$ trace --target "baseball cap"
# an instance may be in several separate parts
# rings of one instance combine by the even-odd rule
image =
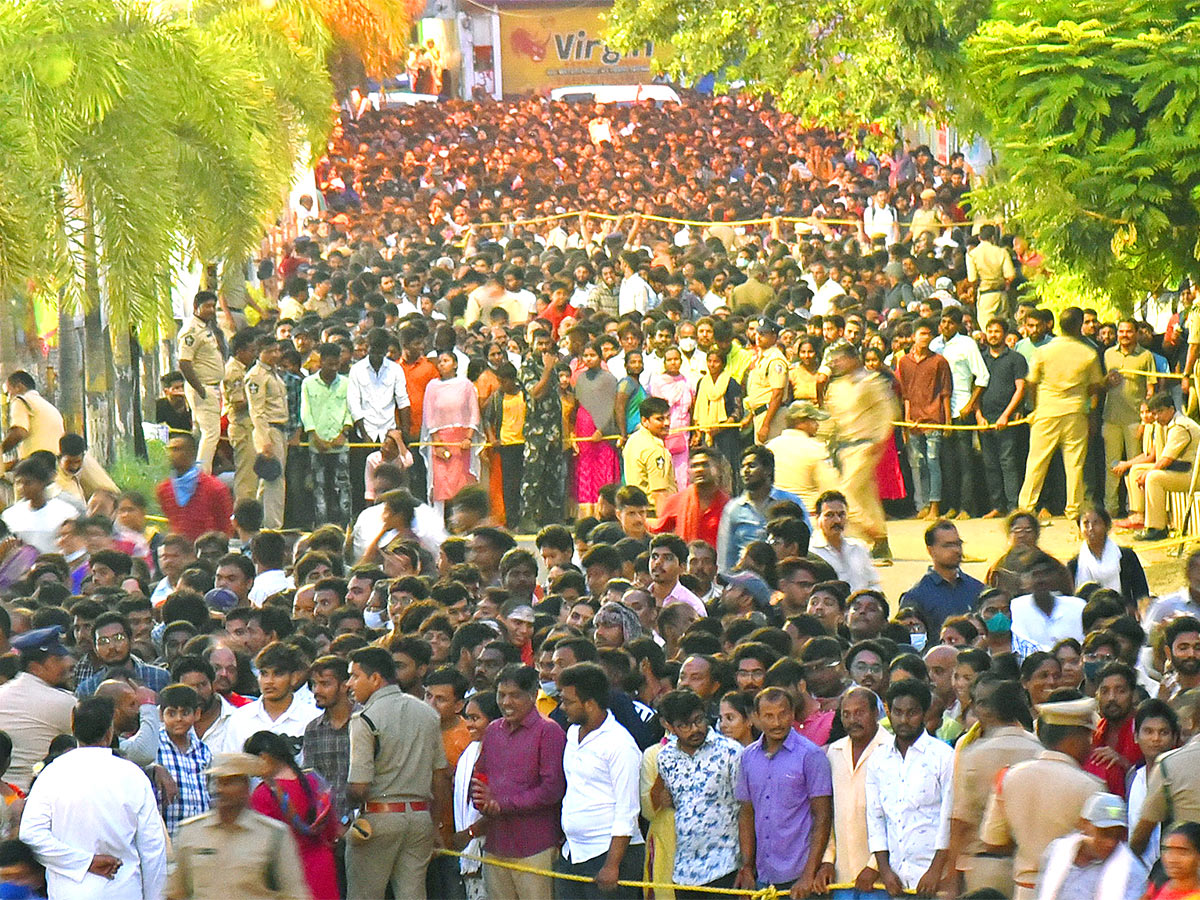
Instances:
[[[829,414],[808,401],[795,401],[787,407],[786,420],[812,419],[816,421],[824,421],[830,418]]]
[[[1085,803],[1080,817],[1099,828],[1127,827],[1127,810],[1125,802],[1119,797],[1113,794],[1104,792],[1098,792],[1090,797]]]
[[[748,593],[754,600],[756,604],[765,605],[769,602],[772,592],[768,584],[757,574],[750,572],[737,572],[724,576],[724,584],[728,587],[736,587]]]

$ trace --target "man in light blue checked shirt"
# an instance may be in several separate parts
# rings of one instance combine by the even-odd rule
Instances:
[[[211,804],[206,771],[212,760],[212,751],[196,737],[193,727],[200,713],[200,697],[194,689],[182,684],[172,684],[160,691],[159,702],[163,725],[160,731],[160,741],[157,762],[168,770],[178,787],[178,795],[171,801],[160,800],[164,820],[169,834],[173,837],[179,824],[186,819],[208,812]]]

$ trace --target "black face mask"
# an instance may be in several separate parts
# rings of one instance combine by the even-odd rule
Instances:
[[[1085,679],[1090,682],[1094,682],[1103,668],[1111,660],[1085,660],[1083,663],[1083,670]]]

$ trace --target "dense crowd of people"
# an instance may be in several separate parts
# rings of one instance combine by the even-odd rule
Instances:
[[[1200,556],[1188,557],[1179,591],[1152,596],[1139,556],[1112,536],[1167,537],[1170,493],[1189,488],[1200,442],[1187,383],[1200,343],[1191,285],[1146,301],[1139,317],[1106,323],[1090,309],[1044,310],[1032,299],[1044,262],[1027,242],[971,215],[968,192],[979,178],[958,154],[939,164],[925,146],[876,155],[851,134],[827,134],[752,98],[689,98],[679,107],[452,102],[344,116],[315,172],[320,195],[298,198],[292,238],[264,257],[244,298],[200,291],[171,348],[178,362],[157,403],[168,467],[152,499],[115,482],[24,370],[6,373],[14,503],[0,513],[0,881],[12,897],[493,898],[703,897],[705,887],[809,895],[1177,899],[1200,893]],[[905,590],[884,590],[890,516],[924,518],[929,571]],[[987,569],[966,571],[959,520],[1002,518],[1010,544]],[[1080,531],[1078,554],[1060,561],[1039,546],[1039,532],[1059,514]]]

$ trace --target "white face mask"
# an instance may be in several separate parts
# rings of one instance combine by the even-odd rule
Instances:
[[[363,611],[363,617],[364,623],[368,629],[377,630],[383,628],[386,620],[383,612],[379,610],[368,610]]]
[[[558,687],[555,680],[540,682],[541,689],[548,697],[556,697],[558,694]]]
[[[928,636],[925,632],[915,632],[910,634],[910,644],[917,652],[921,652],[926,647]]]
[[[678,342],[679,347],[682,352],[689,354],[695,351],[697,344],[695,338],[688,338],[680,338]]]

